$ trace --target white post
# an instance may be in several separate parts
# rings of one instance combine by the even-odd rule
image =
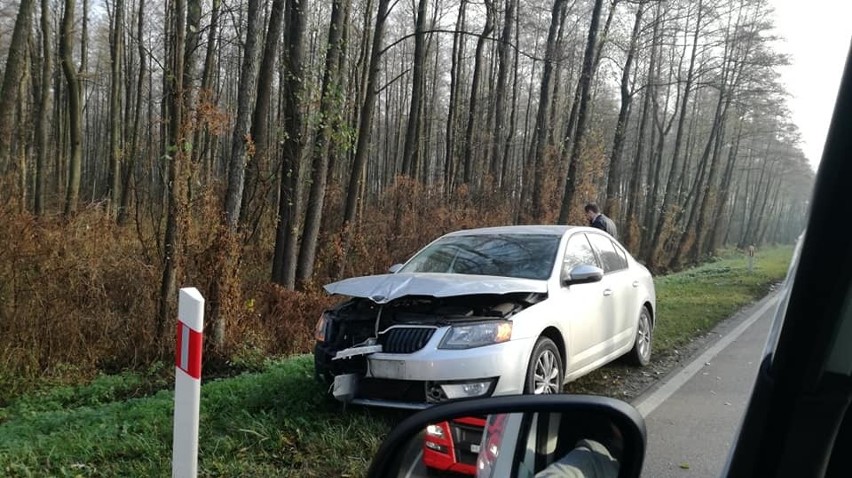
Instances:
[[[751,273],[753,272],[755,255],[755,246],[753,245],[749,245],[747,249],[748,263],[748,272]]]
[[[176,478],[193,478],[197,476],[197,461],[200,399],[201,358],[202,346],[204,299],[196,288],[182,288],[179,295],[177,335],[175,366],[175,399],[174,418],[172,476]]]

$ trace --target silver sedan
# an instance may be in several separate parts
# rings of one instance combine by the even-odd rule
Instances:
[[[440,237],[387,274],[346,279],[325,286],[327,292],[350,298],[322,315],[316,326],[315,366],[317,378],[330,384],[333,395],[341,401],[403,408],[422,408],[445,400],[524,393],[559,393],[563,385],[625,354],[638,366],[649,363],[655,319],[655,292],[652,277],[615,239],[598,229],[570,226],[510,226],[459,231]]]

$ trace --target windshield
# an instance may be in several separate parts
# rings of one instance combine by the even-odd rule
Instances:
[[[422,272],[482,275],[545,280],[550,276],[561,235],[503,234],[501,235],[471,235],[443,237],[416,254],[399,272]]]

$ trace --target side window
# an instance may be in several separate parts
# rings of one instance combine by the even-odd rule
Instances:
[[[618,255],[620,259],[620,264],[619,269],[625,269],[629,266],[626,253],[618,244],[613,241],[612,244]]]
[[[570,237],[566,246],[566,250],[563,265],[563,270],[569,270],[574,267],[580,265],[590,265],[600,267],[598,262],[585,234],[579,233]]]
[[[617,252],[610,239],[602,235],[596,234],[588,234],[589,240],[600,257],[603,264],[603,268],[605,273],[613,272],[622,269],[626,266],[626,260],[622,259]]]

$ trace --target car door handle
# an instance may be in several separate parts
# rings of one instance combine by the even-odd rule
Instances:
[[[637,288],[639,285],[639,281],[635,281],[632,283],[632,287]]]
[[[611,289],[606,289],[603,291],[603,295],[606,296],[611,296],[613,292],[612,291]]]

